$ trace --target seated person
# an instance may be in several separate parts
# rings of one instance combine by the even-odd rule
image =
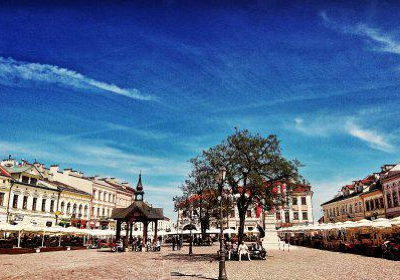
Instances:
[[[241,261],[241,257],[242,255],[246,255],[246,253],[249,261],[252,259],[250,259],[250,255],[248,247],[244,242],[243,240],[242,242],[239,246],[238,249],[239,261]]]
[[[225,249],[228,253],[228,257],[229,261],[231,259],[232,247],[232,243],[229,241],[228,240],[225,244]]]
[[[262,243],[260,240],[256,242],[253,247],[253,250],[258,251],[261,258],[261,259],[265,259],[267,251],[263,248]]]
[[[157,240],[155,246],[155,251],[161,251],[161,244],[159,240]]]

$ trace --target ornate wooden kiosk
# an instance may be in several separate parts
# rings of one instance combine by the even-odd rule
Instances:
[[[147,241],[148,224],[152,222],[154,223],[154,241],[156,241],[158,237],[157,235],[158,229],[158,221],[164,219],[163,210],[162,208],[154,208],[149,204],[143,201],[144,194],[143,187],[140,173],[138,183],[135,192],[135,198],[133,202],[129,207],[125,208],[118,208],[113,210],[112,217],[117,222],[116,229],[116,238],[118,241],[121,237],[121,230],[123,222],[125,226],[126,233],[123,244],[124,244],[124,249],[128,247],[129,241],[132,237],[133,224],[139,222],[143,224],[143,236],[142,243],[144,248]]]

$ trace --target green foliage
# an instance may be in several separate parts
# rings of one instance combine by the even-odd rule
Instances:
[[[230,205],[228,195],[234,195],[240,218],[239,235],[239,241],[243,239],[245,217],[247,209],[253,205],[260,205],[266,210],[270,210],[282,204],[282,197],[276,190],[277,184],[282,182],[291,183],[298,182],[302,179],[298,172],[300,164],[297,160],[287,160],[281,153],[279,142],[275,134],[265,138],[258,134],[253,134],[246,130],[237,130],[219,144],[204,151],[202,155],[191,160],[192,170],[182,187],[183,196],[177,199],[180,210],[186,207],[201,209],[199,216],[200,221],[203,219],[209,221],[218,205],[217,195],[218,185],[216,181],[216,176],[222,167],[226,169],[226,177],[223,192],[224,196],[223,205]],[[224,209],[224,216],[228,215],[233,207]],[[197,199],[192,199],[195,195]]]
[[[300,164],[297,160],[289,161],[282,156],[278,140],[276,135],[270,135],[265,138],[258,134],[252,134],[247,130],[240,131],[236,129],[234,134],[230,135],[222,143],[203,152],[204,157],[213,170],[217,170],[223,166],[226,170],[226,181],[230,191],[239,196],[236,202],[238,208],[240,220],[239,233],[239,241],[243,239],[244,225],[247,209],[252,205],[258,204],[262,206],[265,210],[269,210],[282,203],[282,198],[274,189],[277,183],[286,181],[295,182],[301,180],[298,171]]]

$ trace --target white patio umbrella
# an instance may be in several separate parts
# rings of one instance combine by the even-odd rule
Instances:
[[[357,224],[355,222],[351,221],[345,221],[342,226],[343,228],[347,228],[351,227],[355,224]]]
[[[392,226],[389,220],[384,218],[380,218],[378,219],[373,221],[372,223],[372,227],[377,228],[390,228]]]
[[[238,232],[236,230],[232,229],[228,228],[230,229],[226,229],[222,232],[225,234],[235,234]]]
[[[390,223],[393,225],[397,225],[395,226],[400,225],[400,217],[397,217],[392,219],[391,218]]]
[[[220,233],[220,230],[218,229],[209,229],[205,231],[207,232],[205,233],[212,234],[216,234]]]

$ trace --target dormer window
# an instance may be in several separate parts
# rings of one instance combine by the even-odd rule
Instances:
[[[32,186],[33,185],[37,185],[37,179],[35,178],[31,178],[30,182]]]
[[[22,183],[24,183],[28,184],[29,182],[29,177],[25,176],[22,176]]]

